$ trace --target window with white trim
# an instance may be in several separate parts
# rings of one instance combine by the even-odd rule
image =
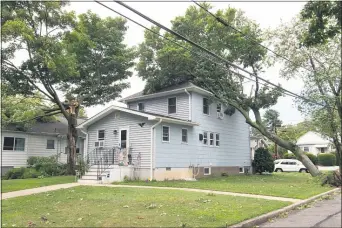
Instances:
[[[176,113],[176,97],[172,97],[174,98],[168,98],[168,114]]]
[[[169,142],[170,140],[170,127],[168,126],[162,126],[162,141],[165,142]]]
[[[211,175],[211,167],[204,167],[204,175]]]
[[[105,130],[99,130],[98,133],[98,141],[106,139],[105,138]]]
[[[309,152],[309,147],[303,147],[304,152]]]
[[[138,111],[144,111],[144,103],[140,102],[138,104]]]
[[[214,133],[210,132],[209,136],[210,134],[210,146],[214,146]]]
[[[216,141],[215,145],[218,146],[220,146],[220,134],[218,133],[216,133],[215,141]]]
[[[4,137],[3,144],[3,150],[21,151],[25,151],[25,138],[9,137]]]
[[[239,167],[239,173],[244,173],[244,167]]]
[[[48,139],[47,142],[46,150],[47,149],[55,149],[55,140]]]
[[[207,145],[208,143],[208,132],[204,132],[203,135],[203,144]]]
[[[186,129],[182,129],[182,143],[187,143],[188,141],[188,130]]]
[[[222,105],[223,104],[219,103],[217,105],[217,113],[221,113],[222,111]]]
[[[203,98],[203,114],[205,114],[209,115],[209,99],[207,98]]]

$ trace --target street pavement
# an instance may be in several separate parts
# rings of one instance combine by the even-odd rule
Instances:
[[[309,208],[298,210],[294,210],[290,212],[285,218],[279,218],[261,225],[258,227],[341,227],[341,196],[340,192],[332,198],[334,199],[323,200],[313,203]]]

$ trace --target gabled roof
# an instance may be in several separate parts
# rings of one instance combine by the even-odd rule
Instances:
[[[145,117],[149,120],[161,120],[164,122],[168,123],[172,123],[190,126],[195,126],[200,124],[193,122],[180,119],[172,117],[147,112],[139,111],[113,105],[104,110],[81,124],[77,126],[78,129],[85,128],[96,122],[106,116],[115,111],[119,111],[128,113],[139,116]]]
[[[124,103],[141,100],[158,97],[166,96],[175,94],[186,91],[184,90],[190,91],[194,91],[201,94],[207,95],[212,93],[208,91],[197,86],[190,82],[186,82],[181,84],[168,87],[165,88],[157,92],[158,93],[148,94],[144,95],[142,90],[139,92],[126,97],[119,100],[121,102],[126,102]]]
[[[316,132],[310,131],[299,137],[296,144],[299,145],[325,145],[330,143],[330,140],[326,137]]]
[[[27,133],[45,134],[46,133],[51,134],[62,135],[66,135],[68,131],[68,125],[67,120],[63,117],[65,116],[57,116],[57,117],[56,121],[46,122],[38,122],[40,121],[35,122],[32,126],[28,127],[28,129],[22,130],[19,128],[14,124],[10,124],[3,127],[2,128],[3,131],[11,131]],[[77,122],[79,124],[83,123],[87,119],[79,118],[78,117]]]

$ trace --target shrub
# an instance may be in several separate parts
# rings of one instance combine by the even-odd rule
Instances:
[[[14,168],[7,171],[4,177],[4,179],[8,180],[9,179],[22,179],[22,177],[25,171],[25,168],[23,167],[19,168]]]
[[[32,168],[25,168],[24,172],[22,176],[22,179],[32,178],[36,178],[42,174],[38,171]]]
[[[28,167],[29,166],[33,166],[33,167],[37,165],[37,164],[48,163],[57,163],[57,157],[55,156],[44,157],[36,156],[30,156],[27,160]]]
[[[268,150],[264,148],[258,148],[255,152],[253,164],[252,163],[254,171],[254,172],[262,174],[264,172],[273,172],[274,168],[274,165],[272,157]]]
[[[283,159],[296,159],[296,156],[292,153],[285,153],[283,157],[285,158]]]
[[[317,156],[311,153],[305,153],[307,156],[315,166],[316,165],[318,164],[318,160]]]
[[[334,166],[336,163],[336,158],[334,154],[328,153],[322,153],[324,154],[319,154],[318,157],[318,163],[323,166]]]
[[[30,156],[27,161],[29,167],[32,167],[41,174],[45,176],[56,176],[65,175],[67,172],[67,165],[65,164],[59,163],[56,156],[44,157]]]
[[[338,152],[333,152],[330,154],[334,154],[336,158],[336,165],[339,166],[341,162],[341,158],[339,158],[339,157],[337,153]]]

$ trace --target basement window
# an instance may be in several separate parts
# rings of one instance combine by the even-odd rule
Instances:
[[[171,167],[166,167],[166,171],[171,171]]]
[[[204,175],[211,175],[211,167],[204,167]]]
[[[239,167],[239,173],[244,173],[244,167]]]

